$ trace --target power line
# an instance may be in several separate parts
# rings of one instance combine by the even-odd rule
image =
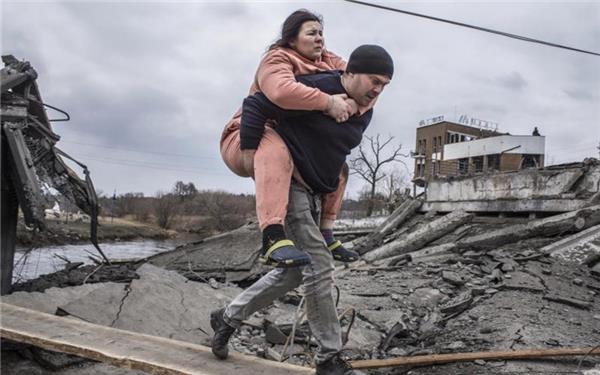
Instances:
[[[157,162],[150,160],[143,160],[127,159],[115,158],[103,156],[93,155],[79,154],[80,157],[85,158],[90,158],[103,159],[101,160],[120,162],[134,164],[140,164],[161,167],[170,167],[179,168],[183,163],[171,163]],[[202,167],[198,167],[194,165],[186,165],[192,168],[203,169],[207,169]]]
[[[83,160],[90,160],[108,164],[124,166],[135,167],[149,168],[150,169],[171,171],[191,173],[200,174],[200,173],[208,175],[229,175],[225,173],[209,172],[202,172],[198,169],[191,169],[175,168],[167,166],[162,166],[159,164],[153,164],[145,163],[137,161],[130,161],[118,159],[109,159],[83,155],[78,156]]]
[[[93,144],[81,142],[71,141],[67,141],[61,140],[60,143],[68,143],[88,146],[93,147],[112,149],[116,150],[132,152],[141,153],[160,155],[173,156],[194,158],[201,159],[219,159],[215,157],[206,156],[204,157],[195,155],[187,154],[168,153],[162,152],[155,152],[138,150],[122,148],[115,147],[103,145]]]
[[[536,43],[557,48],[560,48],[577,52],[598,56],[600,56],[600,53],[580,49],[540,40],[509,33],[486,28],[464,23],[441,18],[426,15],[385,6],[356,0],[345,0],[343,1],[390,11],[409,15],[454,25],[473,29],[499,35],[511,38],[528,42]]]

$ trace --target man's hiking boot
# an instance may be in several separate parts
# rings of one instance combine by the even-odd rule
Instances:
[[[353,251],[346,249],[340,241],[336,239],[336,241],[328,245],[328,248],[331,252],[334,259],[341,262],[350,263],[359,260],[359,254]]]
[[[214,333],[212,340],[212,351],[215,356],[220,359],[226,359],[228,355],[228,343],[231,336],[237,328],[231,326],[225,322],[223,315],[224,315],[225,308],[223,308],[218,310],[211,312],[210,319],[210,323]]]
[[[340,354],[337,354],[325,362],[316,365],[316,375],[366,375],[365,373],[357,370],[353,369],[349,363],[340,356]]]
[[[263,232],[263,243],[262,254],[259,259],[262,263],[280,268],[287,268],[298,267],[310,264],[310,259],[308,255],[296,248],[295,244],[290,240],[285,237],[285,233],[282,225],[268,225]]]

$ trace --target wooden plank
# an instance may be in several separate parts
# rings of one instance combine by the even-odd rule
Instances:
[[[74,319],[60,317],[0,302],[1,317],[0,322],[0,336],[13,341],[34,345],[48,350],[66,353],[108,363],[116,366],[140,370],[155,374],[174,375],[207,375],[224,374],[246,375],[261,374],[266,375],[277,374],[302,375],[315,374],[313,369],[281,363],[231,352],[228,359],[224,361],[216,359],[208,347],[165,338],[148,335],[97,325]]]
[[[549,357],[589,355],[600,356],[600,348],[570,348],[548,349],[533,349],[513,351],[503,351],[481,352],[427,355],[408,357],[401,357],[378,360],[366,360],[352,361],[351,364],[354,368],[358,369],[377,368],[399,366],[415,366],[432,365],[479,360],[504,360],[533,359]]]

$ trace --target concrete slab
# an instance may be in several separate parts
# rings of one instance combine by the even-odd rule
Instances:
[[[376,326],[380,330],[384,332],[388,332],[395,324],[402,321],[408,311],[394,310],[373,310],[361,309],[359,312],[359,316],[364,320]]]
[[[505,278],[503,286],[501,289],[512,290],[522,290],[529,291],[535,293],[542,293],[546,291],[540,280],[540,277],[536,277],[524,272],[516,271],[518,272],[510,272],[510,278]]]
[[[441,179],[430,181],[428,185],[426,203],[435,202],[462,202],[477,201],[481,202],[501,200],[560,199],[562,194],[574,193],[582,199],[586,199],[598,191],[598,185],[600,181],[600,163],[592,161],[586,164],[581,163],[564,166],[560,168],[528,169],[519,171],[477,175],[470,177],[461,177],[449,179]],[[421,209],[425,209],[429,206],[425,205]],[[568,203],[566,198],[563,203]]]
[[[79,286],[63,288],[50,288],[42,292],[16,292],[9,295],[2,296],[2,302],[50,314],[54,314],[59,306],[68,304],[72,301],[79,299],[88,294],[96,290],[106,288],[112,288],[113,284],[122,288],[124,284],[110,283],[95,283],[93,284],[86,284]]]
[[[58,307],[58,315],[66,316],[69,315],[87,321],[91,321],[90,318],[93,317],[93,322],[101,325],[112,326],[117,318],[120,310],[122,302],[129,292],[129,285],[125,284],[120,284],[110,283],[104,287],[96,289],[90,293],[67,304],[62,305]]]
[[[203,277],[210,276],[221,277],[225,279],[228,273],[234,278],[239,279],[239,273],[244,271],[249,272],[245,277],[264,272],[269,269],[261,266],[255,267],[262,243],[261,233],[256,223],[252,223],[232,231],[208,238],[202,241],[182,246],[171,251],[155,255],[148,260],[149,263],[169,270],[173,270],[183,273],[189,273],[191,277],[195,274]]]
[[[378,347],[381,341],[382,333],[371,328],[367,328],[364,322],[358,319],[351,330],[348,340],[344,348],[345,351],[351,351],[355,353],[359,353],[370,354],[374,348]],[[346,326],[341,329],[345,330]]]
[[[580,232],[579,232],[543,247],[539,250],[542,252],[551,254],[551,256],[571,261],[580,262],[593,253],[600,253],[600,225],[596,225]]]
[[[209,321],[210,311],[222,307],[242,290],[233,286],[215,290],[207,284],[190,281],[175,272],[162,269],[146,263],[138,269],[139,279],[133,281],[127,290],[112,288],[88,295],[60,308],[66,312],[86,321],[142,333],[177,339],[184,341],[201,344],[209,343],[212,332]]]

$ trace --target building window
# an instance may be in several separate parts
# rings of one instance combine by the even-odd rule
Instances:
[[[426,155],[427,151],[426,141],[424,138],[423,143],[423,153],[421,154]]]
[[[459,175],[463,175],[468,173],[468,169],[469,159],[467,158],[463,158],[458,160],[458,173]]]
[[[524,154],[523,157],[521,164],[521,168],[535,168],[539,167],[540,163],[540,155],[528,154]]]
[[[479,156],[477,157],[473,157],[472,159],[474,167],[474,172],[479,173],[479,172],[483,172],[483,156]]]
[[[416,168],[416,172],[415,173],[416,177],[423,177],[424,175],[424,162],[421,158],[421,160],[417,160]]]
[[[423,153],[421,151],[422,147],[422,141],[420,140],[418,140],[417,149],[416,151],[419,155]]]
[[[487,158],[487,169],[490,170],[494,170],[499,171],[500,169],[500,154],[494,154],[492,155],[488,155]]]

